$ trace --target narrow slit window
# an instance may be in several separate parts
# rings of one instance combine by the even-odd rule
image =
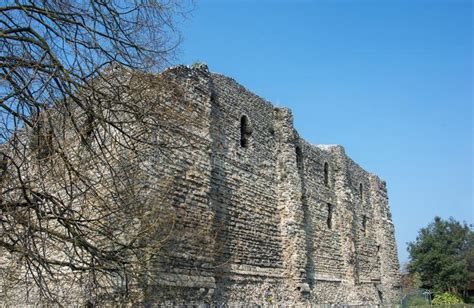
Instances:
[[[362,221],[362,229],[365,236],[367,233],[367,217],[365,216],[363,216]]]
[[[383,294],[383,292],[379,290],[378,290],[378,294],[380,302],[381,305],[384,301]]]
[[[328,229],[332,229],[332,225],[333,211],[333,206],[331,204],[327,204],[327,209],[328,213],[327,218],[327,225]]]
[[[363,186],[362,182],[361,184],[360,182],[359,189],[359,193],[361,201],[364,201]]]
[[[252,131],[248,117],[244,115],[244,116],[241,117],[240,126],[240,143],[241,147],[246,148],[249,146],[249,142]]]
[[[329,186],[329,166],[327,162],[325,162],[324,165],[324,182],[325,186]]]

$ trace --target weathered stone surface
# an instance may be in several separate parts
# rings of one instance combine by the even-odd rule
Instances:
[[[181,66],[166,71],[184,89],[203,122],[203,126],[191,130],[196,137],[193,151],[178,153],[185,165],[197,169],[194,176],[187,175],[178,186],[186,190],[186,198],[179,199],[180,207],[187,213],[183,218],[197,226],[211,224],[209,246],[198,250],[187,249],[185,259],[170,271],[179,271],[205,259],[207,266],[201,265],[199,271],[215,278],[215,287],[209,300],[219,302],[245,302],[264,303],[269,301],[290,303],[339,304],[374,304],[396,302],[399,290],[398,262],[393,227],[390,216],[385,183],[376,176],[365,171],[347,156],[342,146],[330,145],[312,145],[302,139],[294,129],[291,111],[284,108],[276,108],[270,103],[246,90],[231,78],[209,72],[205,66],[192,69]],[[185,302],[199,297],[196,290],[210,287],[207,279],[199,286],[199,279],[196,284],[177,301]],[[251,127],[240,127],[244,122]]]
[[[330,145],[311,145],[300,137],[294,128],[291,111],[285,108],[276,108],[270,103],[248,91],[231,78],[209,72],[205,65],[192,68],[180,66],[166,70],[162,75],[177,86],[183,94],[183,101],[168,101],[166,108],[174,108],[188,118],[185,124],[171,128],[168,136],[155,136],[172,140],[176,146],[158,151],[147,164],[147,169],[154,169],[153,191],[162,191],[164,196],[153,205],[160,209],[159,214],[173,216],[174,225],[161,227],[162,233],[169,236],[162,249],[163,257],[150,268],[153,283],[143,293],[143,304],[233,304],[244,303],[260,304],[279,303],[286,306],[301,304],[350,304],[365,305],[396,302],[399,291],[399,266],[385,182],[364,170],[347,156],[342,146]]]

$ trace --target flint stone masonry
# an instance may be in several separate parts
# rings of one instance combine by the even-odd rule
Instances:
[[[313,145],[300,138],[293,125],[293,117],[289,109],[277,107],[247,90],[231,78],[210,72],[205,64],[194,67],[178,66],[165,71],[159,76],[180,90],[183,96],[170,98],[162,103],[152,102],[148,104],[164,104],[163,109],[174,109],[187,120],[170,126],[167,134],[156,134],[157,144],[172,144],[153,153],[149,161],[145,157],[146,170],[154,170],[153,181],[146,184],[162,194],[150,206],[157,209],[157,240],[161,246],[156,264],[146,264],[151,277],[149,284],[140,288],[139,306],[201,304],[238,306],[278,304],[282,306],[309,305],[375,305],[396,303],[399,298],[399,265],[385,182],[363,169],[347,156],[342,145]],[[71,294],[70,306],[79,302]],[[173,119],[160,119],[171,124]],[[77,286],[79,293],[84,286]],[[82,293],[77,297],[88,297]],[[75,288],[71,285],[66,292]]]
[[[180,174],[168,197],[177,213],[181,228],[199,236],[177,239],[168,246],[167,258],[156,269],[157,284],[144,297],[151,303],[170,301],[174,303],[204,302],[251,303],[279,302],[294,303],[367,305],[397,302],[399,294],[399,266],[385,182],[363,169],[347,156],[342,145],[311,145],[300,137],[294,128],[291,111],[285,108],[276,108],[270,103],[248,91],[231,78],[209,72],[206,65],[191,68],[181,65],[161,73],[182,88],[190,116],[201,120],[194,127],[182,127],[192,135],[192,148],[177,149],[171,162],[158,157],[156,163],[163,175]]]

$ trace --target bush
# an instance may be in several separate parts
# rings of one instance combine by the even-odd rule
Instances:
[[[465,299],[465,303],[467,303],[474,304],[474,295],[470,296],[467,296]]]
[[[420,295],[415,295],[417,296],[413,296],[409,297],[409,298],[407,302],[408,306],[421,306],[429,304],[427,302],[427,301],[424,296]]]
[[[433,305],[443,305],[458,304],[462,304],[463,302],[462,298],[456,295],[450,293],[444,292],[446,293],[436,294],[432,302]]]

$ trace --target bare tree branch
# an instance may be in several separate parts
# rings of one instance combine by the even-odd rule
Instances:
[[[130,285],[146,276],[144,265],[156,258],[161,248],[175,230],[175,216],[150,206],[150,199],[157,203],[166,198],[162,188],[168,180],[157,177],[147,164],[157,151],[166,155],[166,150],[191,146],[182,128],[188,119],[172,106],[155,102],[184,101],[180,89],[154,73],[169,64],[181,39],[175,27],[175,19],[185,14],[190,5],[178,0],[150,1],[10,0],[0,7],[0,189],[0,256],[0,263],[9,262],[9,283],[30,286],[33,280],[42,299],[55,303],[61,302],[57,287],[66,276],[72,281],[87,281],[90,298],[101,298],[108,294],[130,297]],[[153,185],[159,181],[161,188],[154,190]],[[177,140],[174,133],[178,131],[181,138]]]

